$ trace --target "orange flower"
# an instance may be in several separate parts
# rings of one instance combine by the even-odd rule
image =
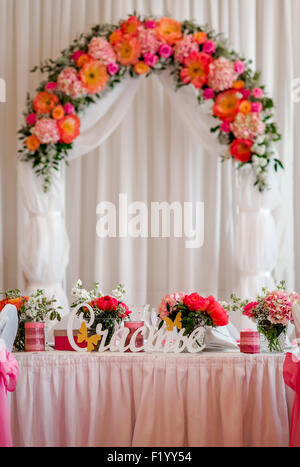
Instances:
[[[90,94],[96,94],[104,89],[109,78],[109,76],[106,70],[106,66],[97,60],[92,60],[84,65],[80,71],[80,78],[84,86]]]
[[[73,114],[64,117],[60,120],[57,123],[60,135],[60,138],[63,143],[69,144],[73,142],[79,135],[80,133],[80,120],[77,115]]]
[[[58,97],[54,94],[44,91],[37,94],[33,102],[34,110],[38,113],[43,115],[44,114],[50,113],[54,107],[59,101]]]
[[[29,297],[27,296],[25,297],[19,297],[11,299],[7,299],[7,298],[1,300],[0,303],[0,311],[8,304],[10,304],[16,306],[17,310],[18,310],[22,307],[25,302],[25,301],[29,300]]]
[[[32,152],[34,152],[39,149],[40,145],[40,142],[36,135],[33,134],[27,138],[26,143],[28,149]]]
[[[198,52],[194,51],[183,61],[184,67],[180,72],[180,76],[182,80],[185,84],[191,83],[194,87],[198,88],[202,88],[207,81],[209,72],[209,66],[212,61],[213,60],[211,56],[202,52]]]
[[[182,35],[181,25],[179,22],[173,19],[165,17],[163,17],[158,21],[157,26],[157,33],[160,39],[169,44],[173,44],[182,39],[183,33]]]
[[[237,139],[235,140],[234,140],[230,147],[230,151],[233,158],[241,162],[245,163],[250,161],[251,157],[251,149],[253,144],[251,140],[241,139]]]
[[[88,54],[84,54],[80,56],[76,62],[76,65],[80,68],[82,68],[85,64],[91,62],[89,61],[93,60],[91,56]]]
[[[65,111],[64,113],[64,109],[62,105],[55,106],[52,112],[52,116],[55,120],[59,120],[64,117]]]
[[[233,86],[231,86],[235,89],[243,89],[245,86],[245,82],[242,80],[236,80],[233,84]]]
[[[251,102],[247,101],[248,100],[243,100],[240,104],[239,108],[239,112],[240,112],[245,115],[249,115],[251,112],[252,107]]]
[[[149,72],[150,68],[149,67],[145,62],[141,61],[139,61],[134,67],[135,72],[139,75],[145,74]]]
[[[133,35],[137,35],[138,33],[138,29],[141,25],[142,24],[136,16],[131,16],[130,18],[122,23],[121,24],[121,30],[123,34]]]
[[[122,39],[123,35],[122,31],[119,29],[117,29],[112,32],[113,33],[109,36],[109,40],[110,44],[114,46],[115,45]]]
[[[206,40],[207,38],[207,34],[204,32],[198,32],[194,34],[194,37],[196,41],[199,45],[203,44]]]
[[[233,121],[238,112],[241,99],[240,98],[240,94],[235,90],[229,90],[219,94],[216,99],[215,103],[213,107],[213,114],[222,120],[228,121]]]
[[[115,50],[118,62],[122,65],[125,66],[135,65],[138,61],[140,54],[140,45],[137,39],[133,37],[129,36],[124,36],[118,43],[115,48]]]

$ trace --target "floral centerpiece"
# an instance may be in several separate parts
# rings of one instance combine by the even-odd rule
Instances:
[[[61,307],[57,305],[55,297],[50,298],[45,295],[43,290],[38,289],[35,293],[29,296],[24,296],[19,289],[9,289],[4,293],[5,297],[0,302],[0,312],[7,304],[11,304],[17,307],[19,324],[13,350],[16,351],[25,351],[25,323],[31,322],[46,322],[50,320],[56,320],[60,321],[61,317],[59,311]]]
[[[222,34],[217,34],[206,25],[200,26],[190,21],[179,22],[169,17],[156,18],[151,16],[144,17],[134,14],[116,24],[95,25],[87,34],[82,34],[55,60],[49,59],[31,71],[38,70],[45,75],[32,99],[28,94],[24,123],[19,132],[22,147],[19,151],[21,160],[31,162],[36,173],[44,178],[44,190],[49,190],[53,170],[58,170],[62,160],[67,161],[68,152],[80,133],[81,115],[87,106],[95,102],[127,76],[137,78],[142,75],[148,76],[168,69],[173,76],[175,88],[191,85],[196,91],[195,99],[200,103],[209,102],[210,112],[218,124],[210,129],[226,147],[221,160],[233,159],[239,168],[247,163],[252,166],[256,179],[255,183],[261,192],[267,185],[267,169],[272,164],[275,170],[283,166],[272,148],[274,142],[281,138],[274,120],[274,101],[266,95],[265,87],[260,84],[260,73],[252,70],[251,62],[233,51]]]
[[[262,294],[258,295],[255,301],[246,300],[242,300],[234,294],[231,295],[232,303],[228,306],[224,305],[227,310],[240,311],[246,316],[256,323],[257,329],[267,341],[267,349],[271,352],[282,352],[284,349],[284,343],[281,339],[285,340],[288,323],[293,322],[292,307],[295,302],[300,302],[300,296],[294,292],[287,293],[283,280],[272,292],[266,288],[262,288]]]
[[[116,323],[119,324],[130,316],[131,312],[128,307],[123,301],[126,291],[123,285],[119,284],[116,289],[113,290],[111,295],[104,296],[99,287],[100,285],[98,282],[94,283],[94,287],[90,292],[83,288],[82,281],[79,279],[75,284],[72,290],[72,294],[75,298],[70,308],[74,308],[81,304],[83,305],[78,311],[78,315],[82,312],[88,317],[90,313],[88,309],[84,304],[87,304],[91,306],[94,312],[94,321],[92,325],[89,329],[89,333],[95,334],[97,325],[102,323],[102,329],[108,329],[108,334],[106,342],[108,344],[114,332]]]
[[[218,301],[212,296],[205,298],[201,296],[197,293],[193,293],[189,295],[183,292],[169,294],[163,298],[158,309],[158,313],[161,320],[159,327],[160,329],[165,322],[170,330],[174,329],[171,323],[180,329],[182,328],[186,329],[184,335],[188,336],[197,328],[203,326],[209,326],[213,327],[226,326],[228,323],[228,314]]]

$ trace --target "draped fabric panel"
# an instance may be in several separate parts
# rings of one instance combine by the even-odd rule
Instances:
[[[197,136],[182,125],[182,115],[170,102],[159,80],[154,78],[140,83],[135,99],[126,117],[99,149],[93,149],[85,158],[72,161],[67,171],[66,207],[62,206],[61,215],[66,218],[68,234],[70,238],[70,262],[62,282],[68,294],[75,279],[80,277],[88,287],[95,279],[103,283],[103,289],[110,291],[118,280],[123,280],[129,291],[128,300],[137,303],[150,302],[155,307],[162,295],[174,289],[196,289],[203,293],[214,293],[221,298],[226,298],[235,286],[239,272],[233,257],[238,243],[234,233],[236,216],[234,209],[239,193],[234,190],[235,176],[231,164],[220,165],[217,152],[214,156],[198,145]],[[277,105],[277,117],[284,140],[276,147],[286,166],[279,180],[280,203],[274,211],[278,236],[278,258],[275,268],[276,280],[286,279],[291,290],[294,286],[293,166],[294,148],[298,146],[299,133],[294,125],[294,105],[290,97],[290,85],[293,78],[299,32],[296,21],[297,0],[149,0],[52,0],[0,0],[0,77],[5,78],[7,86],[7,104],[0,103],[1,199],[0,269],[0,289],[17,286],[24,289],[27,281],[22,272],[24,244],[29,223],[35,223],[36,238],[40,237],[41,220],[29,219],[24,208],[27,200],[23,198],[22,169],[16,176],[16,132],[21,123],[27,91],[33,93],[41,78],[40,73],[30,74],[29,69],[41,60],[50,57],[55,58],[63,48],[68,46],[77,33],[89,30],[93,23],[115,22],[135,10],[144,14],[162,15],[168,13],[179,20],[194,19],[201,24],[205,23],[228,36],[233,47],[247,58],[252,58],[255,66],[262,70],[262,79]],[[96,206],[102,200],[117,203],[119,192],[128,193],[128,201],[205,201],[205,242],[201,250],[189,250],[184,247],[184,239],[99,239],[96,234]]]

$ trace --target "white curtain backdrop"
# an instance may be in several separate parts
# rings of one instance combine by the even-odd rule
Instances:
[[[128,301],[135,304],[148,302],[155,307],[163,295],[175,289],[196,290],[204,294],[214,294],[223,300],[236,287],[243,262],[236,266],[233,254],[240,244],[235,232],[236,215],[233,208],[240,195],[235,190],[235,173],[230,163],[220,164],[217,151],[214,156],[198,145],[197,137],[182,124],[180,109],[171,104],[160,80],[155,77],[140,82],[135,99],[123,121],[113,121],[111,136],[97,149],[92,146],[88,155],[72,162],[66,172],[66,203],[58,216],[65,216],[70,240],[70,258],[66,276],[62,278],[67,292],[79,276],[89,288],[94,280],[100,280],[103,291],[109,292],[119,280],[125,283],[128,293]],[[179,20],[194,19],[201,24],[207,23],[219,32],[224,32],[235,49],[254,61],[254,66],[262,70],[262,79],[277,105],[277,118],[283,137],[283,142],[276,146],[287,168],[279,178],[280,203],[274,203],[279,256],[275,266],[270,259],[267,270],[274,265],[276,280],[286,279],[290,289],[294,289],[294,227],[293,182],[294,143],[300,142],[294,123],[294,107],[290,92],[297,52],[300,42],[296,20],[297,0],[112,0],[0,0],[0,76],[7,81],[7,104],[0,104],[1,120],[0,130],[2,214],[0,240],[0,269],[0,288],[16,287],[25,288],[26,284],[20,266],[22,259],[20,253],[24,248],[28,219],[24,214],[24,200],[22,189],[22,174],[16,175],[16,132],[22,121],[26,92],[33,93],[41,78],[38,73],[30,74],[29,69],[43,59],[58,56],[60,51],[70,43],[77,33],[89,30],[94,23],[115,22],[135,10],[142,14],[171,15]],[[184,247],[185,239],[99,239],[96,234],[96,206],[101,201],[111,201],[118,205],[118,193],[128,193],[128,202],[143,201],[148,204],[154,201],[205,201],[205,239],[203,249],[189,250]],[[260,216],[268,215],[270,226],[273,221],[265,211],[261,211]],[[35,218],[37,236],[39,228],[38,216]],[[36,245],[31,238],[31,253]],[[260,264],[260,273],[267,271]]]

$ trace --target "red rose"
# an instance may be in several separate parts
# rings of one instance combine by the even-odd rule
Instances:
[[[112,297],[108,296],[103,296],[105,297],[101,297],[93,301],[92,303],[95,307],[95,304],[100,310],[107,311],[111,311],[116,310],[116,309],[118,305],[118,300]]]
[[[229,321],[227,313],[220,304],[220,303],[216,301],[214,297],[210,296],[207,300],[209,301],[209,304],[208,311],[214,323],[214,325],[219,327],[221,326],[225,326],[227,325]]]
[[[193,293],[190,295],[186,295],[183,300],[184,305],[191,311],[206,311],[209,304],[209,303],[206,299],[202,297],[197,293]]]

